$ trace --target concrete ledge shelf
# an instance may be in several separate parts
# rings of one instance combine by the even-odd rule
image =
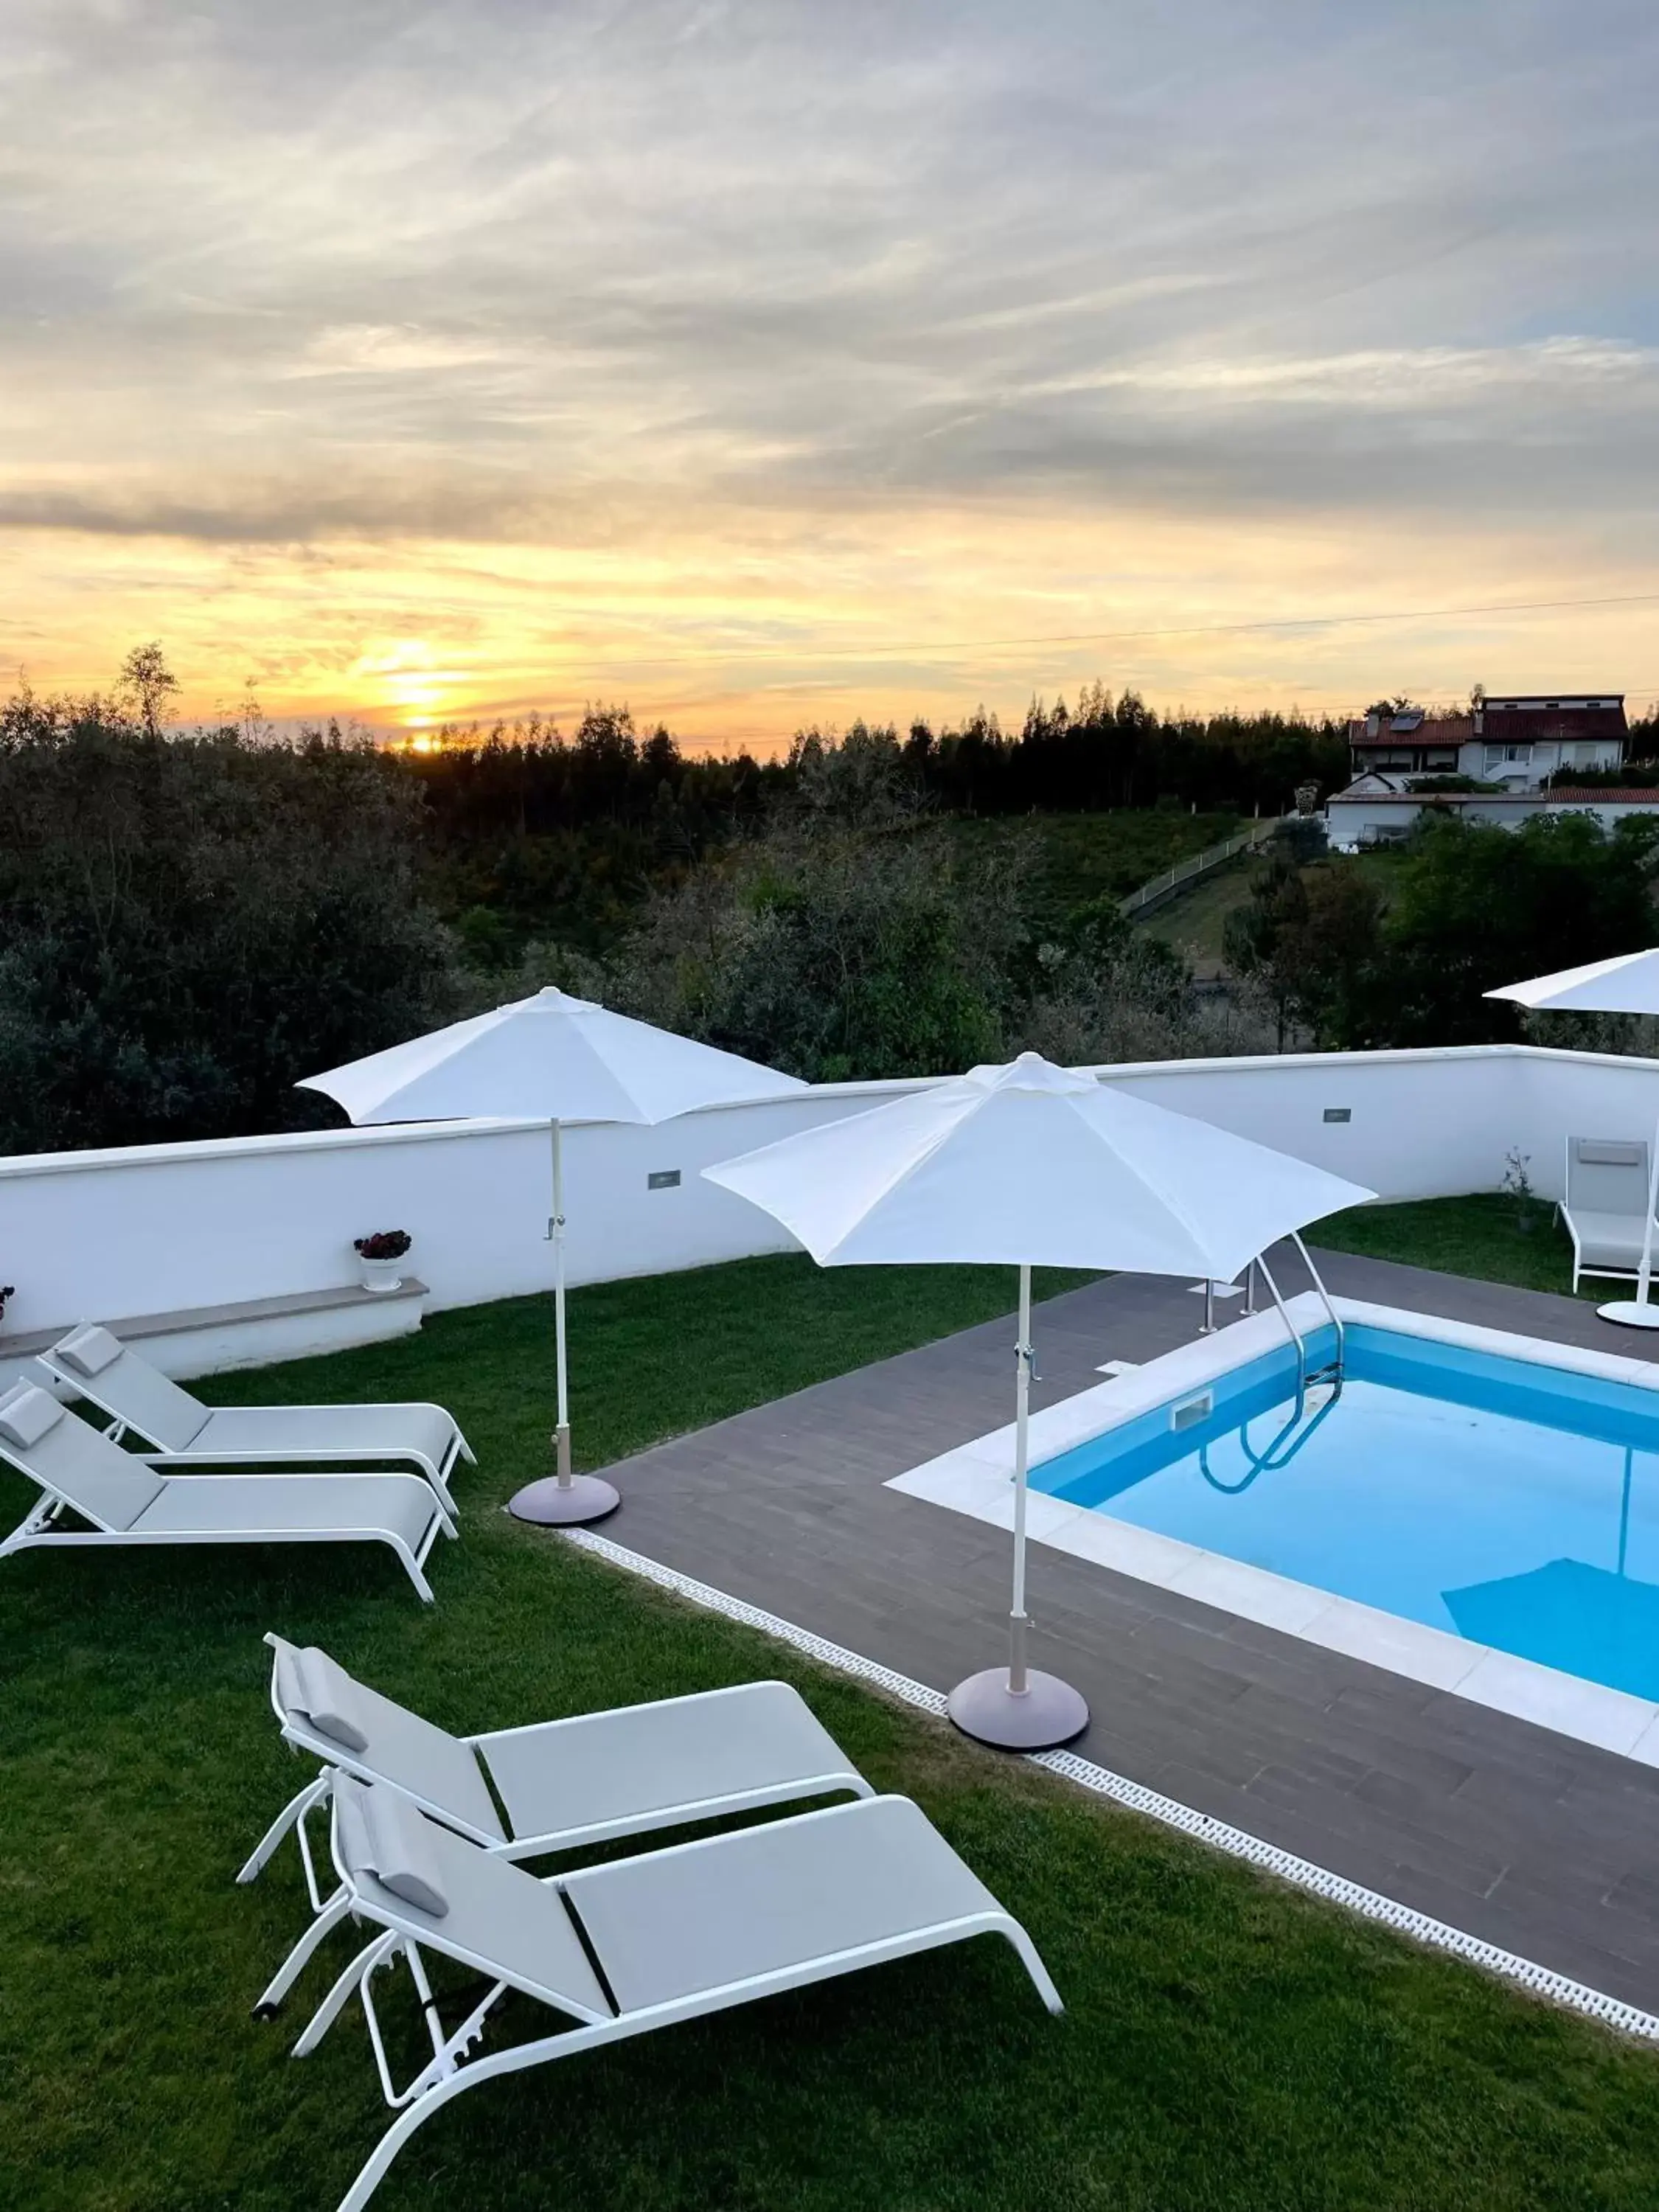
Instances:
[[[393,1291],[370,1292],[356,1283],[274,1297],[134,1316],[112,1317],[96,1311],[68,1317],[53,1329],[0,1334],[0,1388],[7,1387],[34,1358],[80,1320],[99,1320],[168,1374],[182,1379],[330,1352],[413,1333],[420,1328],[428,1287],[411,1274]]]

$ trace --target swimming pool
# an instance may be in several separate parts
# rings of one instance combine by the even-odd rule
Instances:
[[[1115,1378],[1043,1407],[1031,1417],[1029,1532],[1035,1543],[1644,1762],[1659,1766],[1659,1364],[1339,1297],[1349,1350],[1340,1396],[1314,1389],[1303,1420],[1293,1425],[1296,1358],[1278,1312],[1239,1320],[1137,1368],[1102,1367]],[[890,1479],[889,1487],[1006,1530],[1012,1516],[1012,1429],[1004,1426]],[[1316,1369],[1334,1347],[1327,1309],[1311,1292],[1288,1302]]]
[[[1033,1490],[1249,1565],[1646,1699],[1659,1700],[1659,1401],[1653,1390],[1364,1325],[1349,1327],[1340,1392],[1316,1385],[1297,1419],[1295,1354],[1287,1344],[1034,1467]],[[1331,1358],[1334,1334],[1328,1328],[1308,1341],[1310,1365]]]

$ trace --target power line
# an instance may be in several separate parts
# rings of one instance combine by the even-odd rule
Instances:
[[[878,660],[951,653],[1205,635],[1225,635],[1547,611],[1659,604],[1659,591],[1645,593],[1368,613],[1321,614],[1225,623],[993,638],[913,641],[864,647],[814,647],[805,644],[725,648],[713,646],[697,653],[595,655],[594,659],[627,658],[630,665],[659,666],[791,658],[811,663],[830,660]]]

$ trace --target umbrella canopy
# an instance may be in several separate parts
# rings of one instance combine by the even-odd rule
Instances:
[[[704,1170],[705,1177],[760,1206],[790,1229],[821,1265],[1007,1262],[1020,1269],[1014,1447],[1013,1576],[1009,1665],[970,1675],[951,1692],[947,1710],[964,1732],[1006,1748],[1034,1749],[1071,1740],[1087,1724],[1088,1706],[1071,1685],[1026,1666],[1025,1571],[1031,1267],[1037,1264],[1230,1279],[1273,1242],[1322,1216],[1376,1194],[1321,1169],[1125,1094],[1028,1053],[1009,1066],[981,1066],[963,1077]]]
[[[554,1436],[556,1476],[517,1492],[511,1508],[521,1518],[565,1523],[599,1518],[619,1503],[614,1487],[595,1478],[572,1474],[566,1348],[563,1182],[561,1123],[572,1121],[652,1124],[708,1106],[760,1102],[805,1090],[799,1079],[549,988],[526,998],[306,1079],[300,1085],[333,1097],[356,1123],[488,1117],[531,1118],[550,1123],[557,1415]]]
[[[809,1129],[703,1173],[780,1218],[822,1265],[997,1261],[1229,1279],[1289,1231],[1376,1194],[1328,1171],[1025,1054],[1009,1066],[977,1067],[962,1078],[852,1117]]]
[[[1659,1014],[1659,946],[1614,957],[1489,991],[1483,995],[1536,1011],[1590,1012],[1639,1014]]]
[[[1514,1003],[1531,1011],[1659,1014],[1659,948],[1649,948],[1488,991],[1486,997]],[[1597,1308],[1601,1317],[1622,1325],[1659,1329],[1659,1308],[1650,1298],[1654,1251],[1654,1211],[1659,1200],[1659,1127],[1655,1127],[1649,1197],[1635,1298],[1613,1300]]]
[[[489,1116],[652,1123],[708,1106],[760,1101],[805,1090],[800,1079],[548,988],[529,997],[303,1080],[301,1085],[334,1097],[356,1123]]]

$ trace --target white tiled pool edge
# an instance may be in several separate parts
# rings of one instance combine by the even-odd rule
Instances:
[[[1419,1912],[1164,1796],[1067,1750],[1020,1755],[1085,1789],[1300,1888],[1514,1982],[1532,1994],[1636,2037],[1659,2043],[1658,2017]],[[703,1607],[748,1626],[937,1718],[946,1716],[943,1694],[796,1625],[632,1551],[588,1528],[560,1531],[566,1541]]]
[[[1269,1572],[1081,1506],[1031,1492],[1027,1528],[1031,1540],[1620,1755],[1659,1766],[1659,1705]],[[1033,1462],[1051,1458],[1286,1345],[1283,1322],[1274,1312],[1258,1314],[1044,1409],[1030,1419]],[[1352,1300],[1335,1300],[1342,1320],[1659,1392],[1659,1369],[1654,1364]],[[907,1471],[885,1486],[1006,1528],[1012,1528],[1012,1424]],[[1289,1314],[1310,1334],[1327,1324],[1322,1303],[1310,1292],[1289,1302]]]

